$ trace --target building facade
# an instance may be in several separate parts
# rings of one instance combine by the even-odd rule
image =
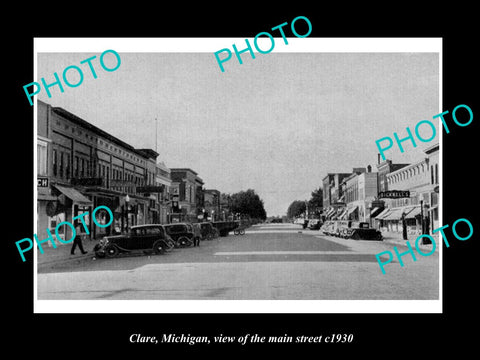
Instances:
[[[72,222],[73,218],[85,212],[92,214],[93,209],[101,205],[108,207],[114,215],[114,220],[111,226],[104,228],[94,226],[90,218],[86,215],[85,220],[93,239],[109,234],[124,232],[133,225],[159,221],[154,209],[158,207],[157,198],[151,191],[156,189],[149,188],[147,193],[144,186],[155,186],[155,165],[158,154],[150,149],[137,149],[91,124],[66,110],[37,101],[37,119],[38,123],[37,148],[38,203],[37,208],[38,215],[37,234],[41,235],[46,229],[55,230],[56,224],[65,221]],[[109,221],[107,211],[98,211],[96,221],[101,224]],[[58,233],[69,240],[71,230],[69,226],[64,225]]]
[[[170,169],[162,162],[156,163],[156,173],[155,182],[156,186],[162,187],[162,191],[158,193],[158,199],[159,209],[158,207],[159,215],[159,222],[162,224],[168,223],[169,215],[171,211],[171,191],[172,183],[170,175]]]
[[[199,197],[197,195],[198,187],[203,186],[203,182],[196,172],[188,168],[170,168],[171,176],[173,196],[173,207],[171,217],[183,221],[196,221],[198,218],[198,209],[197,204]],[[180,215],[174,215],[176,214],[182,214]]]
[[[323,187],[323,207],[324,217],[328,219],[341,214],[337,214],[345,207],[345,203],[343,197],[343,189],[341,185],[344,179],[353,174],[351,173],[329,173],[322,179]]]
[[[379,192],[384,192],[389,190],[388,185],[387,178],[387,174],[389,174],[394,171],[398,170],[410,164],[396,164],[392,163],[392,161],[388,159],[384,161],[380,162],[380,153],[378,156],[377,170],[378,172],[378,183],[377,187]]]
[[[378,173],[369,171],[369,172],[354,173],[349,177],[345,179],[345,198],[346,208],[340,218],[363,222],[370,222],[371,216],[375,214],[371,211],[376,208],[372,206],[372,202],[377,199],[378,189]]]
[[[385,201],[385,210],[375,218],[379,221],[378,226],[384,231],[402,232],[404,224],[407,229],[407,234],[418,235],[424,233],[430,233],[438,223],[438,151],[439,149],[438,144],[432,146],[425,150],[426,157],[412,164],[405,166],[386,175],[386,179],[389,193],[383,200]]]
[[[221,203],[220,205],[221,197],[221,192],[215,189],[207,189],[205,190],[204,191],[204,210],[206,215],[204,217],[212,219],[216,216],[214,215],[217,214],[217,215],[221,213]]]

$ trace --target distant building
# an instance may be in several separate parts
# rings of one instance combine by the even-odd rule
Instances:
[[[159,213],[159,222],[163,224],[168,222],[168,217],[171,211],[171,193],[172,181],[170,175],[170,169],[162,162],[156,163],[156,173],[155,182],[156,186],[163,186],[162,191],[158,193]]]
[[[378,191],[377,182],[377,172],[370,172],[355,173],[345,179],[345,196],[346,208],[339,218],[365,222],[370,222],[370,218],[372,209],[371,203],[376,199]]]
[[[173,201],[174,206],[173,213],[182,214],[182,220],[195,221],[198,219],[198,207],[197,205],[201,198],[197,193],[199,191],[199,187],[203,186],[203,182],[201,178],[199,178],[197,173],[191,169],[187,168],[170,168],[171,173],[172,187],[174,196]]]
[[[221,209],[220,202],[221,198],[221,194],[219,190],[213,189],[207,189],[205,190],[204,191],[204,209],[207,217],[213,218],[216,214],[220,214]]]
[[[400,169],[404,167],[410,165],[408,164],[393,164],[391,160],[387,159],[387,160],[380,162],[380,154],[378,154],[378,161],[377,165],[378,175],[378,183],[377,187],[379,192],[383,192],[389,190],[388,187],[388,183],[386,178],[388,174],[392,172]]]
[[[329,173],[322,179],[323,185],[323,209],[329,208],[338,204],[342,195],[341,183],[343,179],[351,175],[353,173]]]

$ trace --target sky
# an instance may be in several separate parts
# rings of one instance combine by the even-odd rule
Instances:
[[[66,87],[62,94],[57,87],[50,88],[51,98],[42,90],[37,98],[51,105],[61,107],[137,148],[153,148],[161,155],[157,158],[171,168],[186,167],[195,170],[203,180],[206,188],[230,193],[253,188],[263,201],[268,216],[284,215],[291,201],[309,199],[312,191],[319,187],[328,172],[351,172],[352,168],[372,166],[375,172],[378,151],[374,140],[397,133],[406,136],[406,126],[413,130],[420,120],[429,119],[437,125],[437,137],[430,143],[417,143],[417,148],[406,142],[403,155],[396,146],[385,153],[388,158],[399,163],[409,163],[419,160],[424,156],[421,150],[439,141],[441,130],[431,117],[439,113],[439,56],[435,53],[280,53],[258,54],[254,60],[246,53],[240,65],[234,57],[224,64],[225,72],[221,72],[212,53],[121,53],[121,66],[113,72],[103,71],[98,62],[94,64],[98,78],[93,79],[86,65],[80,65],[80,61],[100,53],[38,53],[37,81],[43,76],[47,83],[53,82],[53,71],[60,76],[67,66],[76,65],[84,69],[84,80],[77,88]],[[422,127],[421,134],[427,139],[431,134],[431,130]],[[76,83],[75,72],[69,71],[69,82]],[[106,66],[115,66],[115,61],[105,56]]]

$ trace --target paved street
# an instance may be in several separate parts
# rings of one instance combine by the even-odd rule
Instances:
[[[438,249],[433,255],[426,257],[418,256],[415,263],[409,254],[403,257],[405,267],[401,267],[396,258],[385,267],[386,275],[382,274],[375,257],[377,253],[387,250],[393,251],[394,244],[386,242],[346,240],[322,235],[319,231],[303,230],[296,224],[261,224],[249,228],[244,236],[231,235],[210,241],[203,241],[200,247],[177,249],[164,255],[147,255],[140,253],[125,255],[112,259],[94,259],[91,250],[88,255],[62,261],[45,261],[38,266],[38,300],[53,299],[92,299],[114,300],[129,299],[142,300],[172,299],[275,300],[367,300],[378,299],[409,300],[438,299],[439,290]],[[407,247],[399,246],[399,250],[405,251]],[[64,249],[53,249],[49,251],[61,251]]]

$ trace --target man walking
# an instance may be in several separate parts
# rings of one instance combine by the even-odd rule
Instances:
[[[75,221],[75,226],[76,236],[75,236],[71,250],[71,255],[74,255],[76,247],[78,246],[82,254],[86,254],[88,252],[84,250],[82,242],[82,238],[87,234],[83,232],[83,226],[81,226],[80,221],[76,220]]]
[[[402,221],[402,228],[403,238],[404,240],[408,240],[407,233],[407,228],[405,216],[405,213],[402,213],[401,219]]]

